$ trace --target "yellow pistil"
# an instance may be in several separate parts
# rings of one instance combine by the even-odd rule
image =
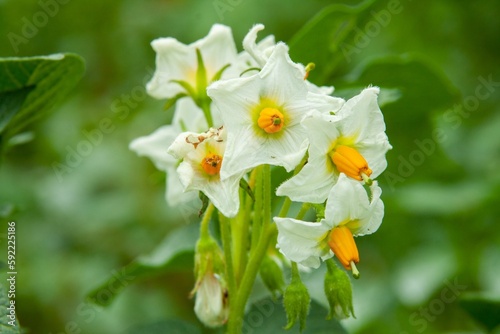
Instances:
[[[278,109],[266,107],[261,110],[259,117],[257,122],[259,127],[267,133],[275,133],[280,131],[284,125],[284,116]]]
[[[221,167],[222,161],[222,157],[216,154],[210,153],[203,158],[201,165],[203,169],[207,174],[211,175],[215,175],[219,174]]]
[[[368,164],[364,157],[355,149],[351,147],[343,145],[339,145],[330,155],[332,160],[336,167],[338,171],[345,174],[350,177],[360,181],[365,181],[369,185],[371,185],[372,181],[369,177],[372,173],[372,171],[368,166]]]
[[[346,270],[352,270],[353,276],[355,278],[359,278],[359,272],[354,264],[359,263],[359,253],[353,237],[352,233],[348,227],[344,226],[339,226],[331,230],[328,240],[328,244],[330,248]]]

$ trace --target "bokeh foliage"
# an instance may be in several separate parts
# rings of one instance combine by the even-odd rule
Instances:
[[[232,26],[237,45],[253,23],[262,22],[277,39],[290,43],[293,60],[317,63],[309,79],[319,84],[335,85],[337,94],[348,98],[369,84],[381,86],[387,132],[394,149],[388,153],[389,168],[380,179],[386,211],[384,222],[377,234],[360,239],[362,280],[353,282],[357,318],[341,322],[349,333],[424,333],[478,332],[493,329],[500,293],[500,230],[498,226],[500,191],[500,135],[500,98],[498,83],[479,90],[485,98],[476,95],[484,81],[500,82],[499,3],[494,0],[466,1],[368,1],[360,6],[358,1],[271,1],[257,0],[221,1],[70,1],[52,8],[54,13],[29,39],[13,47],[8,33],[22,35],[25,22],[44,10],[39,2],[24,0],[0,0],[0,57],[20,57],[69,52],[80,55],[86,62],[86,73],[69,98],[49,115],[25,128],[33,134],[33,141],[8,149],[0,167],[0,216],[17,222],[18,257],[18,316],[21,324],[35,333],[60,333],[76,327],[84,333],[162,333],[165,327],[182,333],[209,332],[198,323],[193,314],[193,301],[187,298],[193,282],[189,252],[169,262],[155,262],[155,254],[161,257],[161,242],[179,228],[188,229],[197,222],[196,207],[170,208],[164,201],[165,176],[148,161],[127,150],[130,141],[170,122],[172,111],[163,111],[163,102],[147,97],[143,87],[154,71],[154,54],[148,43],[159,36],[172,36],[189,43],[205,35],[213,23],[218,22]],[[131,272],[129,276],[145,275],[140,281],[117,280],[108,290],[120,287],[120,293],[106,309],[87,301],[87,294],[121,272],[123,266],[142,260],[163,268],[146,272]],[[306,278],[318,305],[328,305],[321,298],[324,267]],[[285,325],[285,319],[260,311],[274,333]],[[74,163],[69,172],[57,175],[53,163]],[[74,155],[85,140],[91,143],[90,152],[75,159]],[[255,300],[266,298],[257,285]],[[462,288],[448,296],[455,281]],[[6,228],[2,222],[2,250]],[[389,20],[379,16],[389,11]],[[485,319],[476,314],[494,314]],[[153,255],[134,260],[143,253]],[[277,179],[285,177],[278,170]]]

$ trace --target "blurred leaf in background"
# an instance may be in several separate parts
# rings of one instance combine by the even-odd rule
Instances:
[[[22,128],[33,136],[10,139],[15,143],[31,142],[10,148],[0,168],[0,203],[11,203],[3,208],[5,218],[17,221],[19,274],[16,301],[20,324],[33,332],[63,332],[72,327],[86,333],[155,333],[169,328],[184,333],[214,333],[197,322],[188,294],[194,282],[188,262],[189,250],[176,260],[160,256],[153,274],[126,286],[106,309],[86,301],[87,294],[142,254],[169,254],[162,241],[197,222],[195,207],[170,208],[164,201],[165,175],[155,170],[153,164],[127,150],[130,141],[170,122],[171,112],[162,110],[163,102],[147,97],[144,86],[154,71],[154,54],[149,44],[154,38],[172,36],[187,44],[205,35],[215,21],[230,26],[238,42],[255,22],[266,24],[265,34],[275,34],[276,39],[290,43],[292,60],[317,63],[309,78],[313,83],[336,86],[335,96],[351,97],[369,84],[380,86],[382,109],[393,150],[389,152],[387,176],[380,178],[386,215],[378,233],[358,243],[363,257],[363,278],[352,283],[357,318],[339,322],[350,333],[477,333],[483,331],[477,314],[458,300],[475,290],[489,296],[500,295],[499,272],[500,236],[498,224],[500,195],[498,126],[499,120],[500,45],[498,41],[500,4],[496,0],[423,2],[405,1],[284,1],[245,0],[241,1],[96,1],[55,1],[0,0],[0,57],[20,57],[71,52],[84,58],[87,72],[68,99],[50,114]],[[0,103],[0,125],[11,121],[34,92],[22,83],[11,98],[7,109]],[[322,268],[304,279],[320,312],[311,314],[311,319],[323,319],[328,304],[313,290],[322,288]],[[74,151],[80,157],[60,179],[53,169],[54,163],[67,164]],[[279,334],[285,320],[277,311],[265,324]],[[79,57],[66,55],[71,64],[66,70],[81,73]],[[456,295],[449,295],[448,281],[467,287]],[[68,89],[77,82],[51,83]],[[12,33],[23,38],[21,43],[12,43]],[[284,172],[277,170],[275,179],[284,178]],[[38,72],[40,82],[51,77]],[[315,329],[313,320],[307,323],[311,330]],[[45,100],[51,106],[57,98]],[[443,292],[450,302],[443,302]],[[6,230],[0,231],[3,242]]]

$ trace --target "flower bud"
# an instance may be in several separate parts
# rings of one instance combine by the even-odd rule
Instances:
[[[327,270],[324,282],[324,291],[330,306],[330,310],[327,319],[334,317],[338,319],[348,318],[351,314],[355,319],[352,300],[352,287],[347,273],[339,268],[332,259],[326,260]]]
[[[225,283],[221,281],[220,277],[212,273],[207,273],[202,279],[196,292],[196,298],[194,310],[199,320],[207,326],[210,327],[215,327],[222,326],[227,321],[229,313],[228,297],[227,290]]]
[[[290,285],[286,289],[284,295],[283,302],[287,317],[287,324],[285,328],[287,330],[291,329],[298,318],[300,322],[300,331],[304,330],[307,315],[308,315],[310,303],[310,296],[306,287],[300,279],[296,263],[292,263],[292,279]]]
[[[275,293],[278,292],[283,293],[283,287],[285,284],[282,269],[276,261],[273,256],[265,256],[262,262],[260,269],[260,275],[266,287],[270,290],[274,297],[276,297]]]
[[[209,234],[199,239],[196,247],[195,260],[195,267],[196,283],[191,295],[196,295],[195,308],[195,312],[200,321],[209,327],[216,327],[221,326],[227,321],[229,311],[227,286],[223,278],[225,271],[225,265],[222,251],[216,241]]]

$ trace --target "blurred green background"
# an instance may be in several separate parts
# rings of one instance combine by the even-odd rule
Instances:
[[[239,0],[192,1],[62,1],[51,8],[42,5],[51,1],[0,0],[0,57],[45,55],[60,52],[74,52],[86,60],[86,73],[71,95],[48,116],[30,127],[35,140],[7,151],[0,165],[0,215],[3,221],[14,220],[17,224],[17,310],[20,323],[29,333],[131,333],[135,329],[167,319],[182,319],[205,331],[193,315],[193,301],[187,298],[194,282],[189,262],[172,267],[164,273],[127,286],[110,307],[100,308],[85,302],[85,295],[139,255],[152,252],[170,231],[196,221],[196,207],[169,208],[164,199],[165,177],[148,159],[138,157],[127,148],[130,141],[168,123],[173,113],[162,109],[164,102],[146,96],[143,88],[154,70],[154,53],[149,44],[154,38],[172,36],[187,44],[205,36],[212,24],[218,22],[231,26],[239,50],[242,38],[254,23],[263,23],[267,27],[262,36],[273,33],[279,41],[291,42],[291,59],[305,63],[312,60],[318,65],[309,80],[335,86],[339,95],[347,97],[368,84],[381,86],[387,132],[394,149],[388,153],[389,166],[380,179],[386,211],[383,225],[375,235],[359,239],[362,279],[353,282],[357,318],[340,322],[351,333],[485,333],[487,329],[468,312],[494,320],[498,315],[500,288],[500,113],[500,4],[497,0],[461,1],[376,1],[365,14],[365,20],[348,26],[352,38],[334,47],[294,35],[323,8],[336,2],[354,5],[360,1]],[[68,153],[98,127],[102,119],[111,119],[112,127],[70,171],[61,177],[54,172],[53,162],[64,163]],[[41,11],[54,13],[31,37],[14,46],[8,36],[23,34],[24,25]],[[308,277],[312,296],[321,295],[321,269]],[[6,224],[2,222],[0,259],[5,260]],[[391,13],[388,21],[379,15],[383,11]],[[487,308],[484,296],[493,300]]]

